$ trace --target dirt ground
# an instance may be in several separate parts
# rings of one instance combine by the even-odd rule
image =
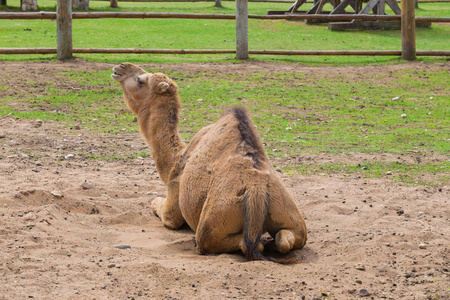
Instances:
[[[239,253],[203,256],[196,252],[193,232],[188,228],[176,231],[165,228],[151,212],[150,205],[153,198],[165,195],[165,187],[159,178],[151,157],[106,162],[86,159],[73,153],[106,151],[111,143],[122,154],[128,155],[149,150],[139,133],[123,133],[112,136],[91,133],[85,129],[69,130],[56,123],[14,119],[7,116],[0,117],[0,299],[218,299],[225,298],[248,299],[417,299],[450,299],[450,185],[434,188],[419,186],[407,186],[385,179],[369,179],[339,175],[307,176],[288,176],[280,174],[304,216],[308,227],[308,242],[304,249],[292,252],[289,256],[297,258],[303,263],[288,266],[262,261],[248,262]],[[61,68],[99,69],[112,68],[110,64],[74,61],[70,63],[0,63],[0,77],[26,89],[26,84],[14,81],[13,71],[30,71],[37,81],[45,82],[53,71]],[[299,66],[252,62],[244,65],[196,64],[178,64],[169,67],[178,70],[244,72],[281,69],[294,70]],[[355,77],[368,70],[361,67],[305,67],[303,72],[347,74]],[[406,68],[449,68],[444,64],[415,64],[370,67],[373,72]],[[314,157],[315,160],[346,161],[362,155],[353,156]],[[131,248],[116,248],[120,244],[127,244]],[[377,159],[397,159],[386,155]]]

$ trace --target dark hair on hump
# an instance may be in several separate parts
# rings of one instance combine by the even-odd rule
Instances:
[[[253,151],[245,153],[247,156],[251,156],[254,162],[255,167],[258,167],[263,157],[264,150],[259,137],[255,129],[246,109],[240,106],[232,106],[225,110],[222,116],[226,115],[231,114],[239,121],[238,128],[240,133],[242,141],[246,143]]]

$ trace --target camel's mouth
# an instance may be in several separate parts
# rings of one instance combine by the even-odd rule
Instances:
[[[115,73],[111,74],[112,79],[117,80],[115,81],[120,81],[124,76],[124,75],[119,73],[116,69],[116,66],[115,68],[114,66],[113,71]]]

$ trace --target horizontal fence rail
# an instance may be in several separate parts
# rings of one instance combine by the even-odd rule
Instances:
[[[206,14],[184,13],[175,13],[163,12],[159,13],[137,12],[72,12],[72,19],[89,19],[112,18],[128,18],[147,19],[157,18],[196,19],[236,20],[236,16],[231,14]],[[347,21],[351,20],[374,21],[401,21],[401,15],[368,15],[352,14],[320,15],[309,14],[307,15],[288,14],[286,15],[248,15],[248,19],[273,20],[309,20],[332,21]],[[56,20],[56,12],[0,12],[0,19],[45,19]],[[450,18],[444,17],[416,17],[415,20],[416,23],[426,22],[441,23],[450,23]]]
[[[72,53],[85,54],[233,54],[237,51],[233,49],[224,49],[220,50],[214,49],[146,49],[124,48],[74,48]],[[334,56],[399,56],[403,53],[399,50],[248,50],[249,54],[258,55],[297,55]],[[55,48],[0,48],[0,54],[57,54],[57,49]],[[439,50],[435,51],[426,51],[416,51],[416,56],[450,56],[450,51],[443,51]]]

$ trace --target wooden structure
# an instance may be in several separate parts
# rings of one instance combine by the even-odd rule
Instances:
[[[352,9],[355,14],[369,14],[371,10],[376,15],[385,15],[385,6],[388,5],[393,11],[396,15],[400,15],[400,9],[396,1],[396,0],[332,0],[315,0],[312,8],[305,13],[310,14],[319,14],[323,13],[323,8],[325,4],[329,3],[333,6],[333,10],[328,13],[333,14],[342,14],[349,13],[345,10],[349,7],[353,8]],[[306,0],[296,0],[296,2],[289,8],[288,13],[296,13],[301,6],[306,3]],[[367,3],[365,7],[363,3]]]
[[[394,13],[394,14],[399,16],[401,12],[396,0],[314,0],[314,4],[312,8],[306,11],[299,11],[299,9],[303,4],[307,3],[307,0],[298,0],[286,11],[268,11],[267,14],[272,15],[276,14],[317,15],[354,15],[365,15],[386,16],[386,5],[390,7]],[[352,22],[333,24],[335,23],[329,23],[329,29],[334,30],[361,29],[395,28],[400,28],[400,22],[389,22],[377,21],[373,22],[369,21],[360,22],[353,20],[348,20]],[[329,3],[334,8],[330,11],[324,11],[324,6]],[[306,20],[306,23],[325,23],[317,18],[316,20]],[[426,26],[431,26],[431,24],[426,24]],[[346,10],[351,8],[351,11]]]

